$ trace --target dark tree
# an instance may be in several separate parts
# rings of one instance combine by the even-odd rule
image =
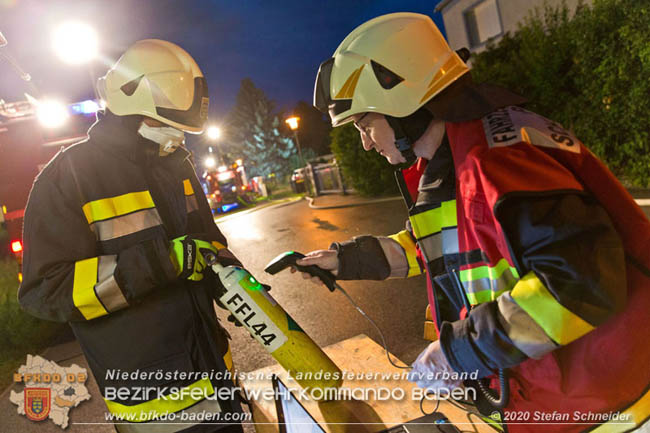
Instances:
[[[225,140],[222,149],[230,159],[244,157],[248,173],[252,176],[259,175],[265,176],[272,173],[285,174],[289,172],[290,168],[289,160],[297,151],[293,139],[288,136],[283,125],[283,121],[275,111],[274,103],[265,94],[262,90],[256,87],[250,79],[246,78],[242,80],[235,106],[228,115]]]

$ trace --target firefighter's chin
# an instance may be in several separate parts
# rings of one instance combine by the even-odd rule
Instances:
[[[392,165],[398,165],[406,162],[406,160],[401,153],[397,152],[395,153],[397,154],[388,154],[381,152],[380,154],[386,158],[388,162]]]

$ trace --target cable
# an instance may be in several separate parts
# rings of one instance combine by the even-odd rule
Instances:
[[[509,392],[510,394],[509,384],[507,378],[507,370],[499,368],[498,373],[500,388],[500,395],[497,397],[495,392],[481,379],[477,381],[479,388],[485,397],[494,408],[499,410],[505,408],[509,401]]]
[[[379,334],[387,357],[390,364],[397,368],[402,369],[407,369],[409,370],[413,367],[409,366],[401,366],[394,363],[390,356],[388,348],[384,335],[376,323],[358,306],[350,296],[338,283],[334,282],[335,287],[344,295],[360,314],[361,314],[372,324]]]
[[[427,391],[420,401],[419,407],[423,415],[427,416],[437,412],[438,409],[440,405],[440,399],[436,399],[436,405],[433,411],[429,413],[425,412],[424,408],[423,407],[423,403],[426,398],[427,395],[434,394],[436,394],[430,391]]]

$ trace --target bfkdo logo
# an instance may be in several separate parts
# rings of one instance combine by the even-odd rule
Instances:
[[[33,421],[41,421],[47,418],[50,412],[51,406],[51,392],[50,388],[30,388],[26,387],[24,390],[24,402],[25,414],[27,418]]]

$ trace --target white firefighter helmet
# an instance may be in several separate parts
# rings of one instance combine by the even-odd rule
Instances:
[[[133,115],[142,115],[159,121],[167,125],[189,133],[202,133],[207,116],[209,99],[206,81],[199,67],[192,57],[182,48],[170,42],[154,39],[137,41],[122,55],[105,76],[98,80],[98,92],[109,110],[118,116]]]
[[[413,13],[394,13],[375,18],[359,26],[344,39],[330,59],[321,64],[316,81],[314,93],[314,106],[325,113],[329,113],[333,127],[351,121],[350,116],[366,112],[374,112],[398,118],[409,116],[468,71],[468,67],[449,46],[429,16]]]

